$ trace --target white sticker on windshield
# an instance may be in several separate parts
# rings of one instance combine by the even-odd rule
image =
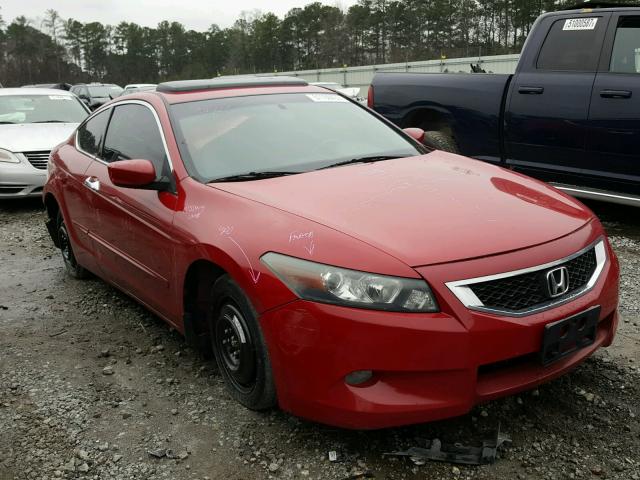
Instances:
[[[54,100],[72,100],[73,98],[74,97],[62,95],[49,95],[49,99]]]
[[[315,102],[339,103],[344,103],[349,101],[337,94],[307,94],[306,96]]]
[[[594,30],[597,24],[598,18],[594,17],[588,18],[582,18],[566,19],[564,25],[563,30],[566,31]]]

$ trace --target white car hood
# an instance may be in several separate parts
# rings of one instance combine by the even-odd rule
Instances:
[[[0,125],[0,148],[8,150],[16,153],[34,151],[48,151],[57,145],[67,140],[79,124],[77,123],[43,123],[39,124],[18,124],[14,125],[8,124]]]

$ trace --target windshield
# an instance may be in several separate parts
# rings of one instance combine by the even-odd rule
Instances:
[[[362,157],[397,157],[414,156],[424,153],[409,140],[366,110],[333,93],[307,94],[297,93],[238,97],[198,101],[172,105],[171,110],[182,156],[191,176],[205,183],[220,178],[252,172],[264,172],[283,171],[301,173]]]
[[[124,89],[116,85],[112,85],[108,86],[106,85],[104,86],[88,86],[89,93],[91,97],[103,98],[107,98],[111,95],[116,96]]]
[[[18,124],[55,122],[60,123],[81,123],[88,115],[87,111],[76,97],[71,95],[12,95],[10,96],[0,96],[0,124]]]

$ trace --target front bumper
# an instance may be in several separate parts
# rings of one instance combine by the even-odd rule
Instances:
[[[0,162],[0,199],[11,198],[20,198],[41,196],[42,192],[47,176],[47,171],[35,168],[25,158],[19,163],[10,163]]]
[[[260,320],[268,345],[281,408],[299,416],[340,427],[370,429],[425,422],[465,414],[478,403],[532,388],[568,372],[600,347],[611,345],[617,325],[618,284],[619,270],[617,260],[607,243],[608,261],[596,285],[589,291],[569,303],[524,318],[502,317],[495,314],[466,310],[452,295],[432,281],[443,311],[437,314],[408,314],[371,311],[314,303],[300,300],[263,314]],[[596,339],[593,344],[545,367],[537,361],[545,325],[597,306],[601,307]],[[374,370],[374,379],[360,387],[346,384],[343,377],[356,370]],[[439,276],[446,283],[446,270],[457,270],[448,266],[440,275],[437,268],[431,270],[430,280]],[[556,243],[554,251],[561,250],[565,240]]]

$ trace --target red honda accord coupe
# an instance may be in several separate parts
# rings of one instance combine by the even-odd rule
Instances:
[[[190,344],[211,348],[231,395],[248,408],[263,409],[276,406],[300,416],[333,425],[367,429],[430,421],[467,413],[475,404],[533,387],[569,371],[600,347],[610,345],[616,331],[619,266],[599,221],[585,206],[548,185],[493,165],[424,147],[420,142],[421,130],[402,131],[370,110],[334,92],[291,78],[223,78],[212,80],[162,83],[156,91],[123,96],[95,111],[66,142],[52,151],[44,197],[49,219],[47,226],[70,274],[80,279],[90,271],[133,297],[185,335]]]

